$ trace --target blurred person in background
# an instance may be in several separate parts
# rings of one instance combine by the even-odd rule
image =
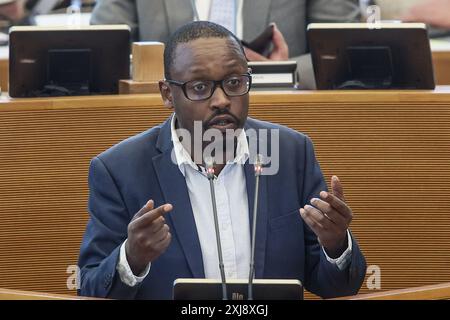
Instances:
[[[415,21],[423,22],[436,27],[446,28],[450,28],[450,0],[424,0],[426,1],[421,1],[413,6],[403,15],[402,20],[406,21],[417,22]]]
[[[83,11],[90,11],[95,4],[95,0],[80,0],[76,1],[72,0],[0,0],[0,26],[3,32],[7,32],[8,28],[14,25],[35,25],[33,16],[40,14],[56,13],[54,12],[64,13],[67,7],[76,4],[83,8]]]
[[[450,0],[369,0],[360,0],[361,3],[371,5],[376,5],[380,7],[381,19],[384,20],[396,20],[404,22],[419,22],[426,23],[429,27],[429,36],[435,38],[435,37],[450,36]]]
[[[360,18],[359,0],[208,0],[111,0],[97,0],[96,5],[92,13],[91,24],[126,24],[130,26],[134,41],[157,41],[166,42],[172,32],[179,27],[194,20],[205,20],[218,23],[234,33],[240,39],[250,42],[265,30],[269,24],[274,23],[273,33],[269,41],[271,48],[269,53],[263,55],[245,47],[246,56],[250,61],[279,60],[296,60],[300,77],[300,84],[303,89],[315,89],[315,84],[312,64],[307,42],[306,30],[309,22],[359,22]]]

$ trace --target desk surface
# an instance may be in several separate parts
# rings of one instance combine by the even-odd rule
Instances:
[[[272,105],[278,105],[304,103],[326,103],[331,106],[336,105],[362,103],[381,103],[385,102],[394,103],[410,103],[421,104],[429,102],[431,103],[448,102],[450,98],[450,86],[439,86],[434,90],[410,90],[398,91],[394,90],[360,91],[301,91],[297,90],[287,91],[270,91],[252,90],[250,96],[250,104],[261,104],[268,103]],[[156,94],[114,95],[77,97],[39,98],[11,98],[6,94],[0,95],[0,111],[16,111],[21,110],[26,111],[37,110],[68,109],[114,107],[141,107],[145,108],[152,105],[162,105],[161,96]]]
[[[18,290],[4,289],[0,288],[0,300],[105,300],[103,299],[94,298],[86,297],[80,297],[72,295],[57,294],[53,294],[38,292]]]
[[[441,284],[419,287],[404,289],[394,290],[376,293],[368,294],[363,294],[347,297],[336,299],[337,300],[450,300],[450,283],[443,283]]]
[[[251,94],[250,116],[283,124],[310,135],[315,144],[316,154],[327,181],[333,173],[342,179],[347,199],[355,214],[351,229],[366,255],[369,266],[378,266],[381,271],[381,290],[388,290],[450,282],[450,161],[450,87],[440,87],[433,91],[427,91],[255,92]],[[75,294],[66,287],[68,266],[76,264],[80,242],[88,216],[86,211],[88,166],[91,158],[119,141],[164,121],[171,112],[163,106],[159,95],[131,95],[127,96],[105,96],[46,99],[18,99],[0,98],[0,231],[0,282],[3,286],[16,289]],[[370,293],[365,283],[360,293]]]

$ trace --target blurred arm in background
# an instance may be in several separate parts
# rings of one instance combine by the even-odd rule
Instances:
[[[401,19],[406,22],[422,22],[437,27],[450,28],[450,0],[426,0],[422,1],[408,10],[406,14]]]

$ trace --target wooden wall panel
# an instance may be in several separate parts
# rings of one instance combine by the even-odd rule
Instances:
[[[310,135],[314,142],[317,156],[327,179],[333,174],[337,174],[343,182],[347,198],[355,213],[352,229],[366,255],[369,265],[378,265],[381,269],[381,285],[383,290],[414,287],[450,281],[450,89],[427,92],[320,92],[252,93],[250,114],[255,117],[284,124]],[[106,97],[12,100],[1,98],[0,106],[0,287],[15,289],[75,294],[66,288],[66,269],[68,265],[76,264],[79,246],[86,222],[87,176],[89,161],[93,156],[119,141],[163,121],[170,113],[162,107],[159,96],[141,95],[125,97]],[[361,294],[369,292],[364,284]]]
[[[69,293],[66,288],[67,266],[77,264],[78,249],[88,216],[86,211],[87,189],[87,172],[90,159],[97,154],[121,140],[163,120],[161,106],[155,110],[137,109],[104,108],[100,110],[76,109],[16,111],[0,112],[0,287],[58,293]]]
[[[435,77],[436,84],[441,85],[446,85],[450,84],[450,51],[433,51],[432,53],[433,65]]]

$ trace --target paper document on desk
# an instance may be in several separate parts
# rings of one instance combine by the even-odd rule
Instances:
[[[446,38],[435,39],[431,39],[430,42],[431,51],[450,51],[450,37],[446,37]]]
[[[0,33],[0,46],[4,46],[8,44],[9,40],[9,35],[5,33],[1,32]]]
[[[79,26],[86,26],[90,25],[90,21],[91,13],[81,13],[77,14],[57,14],[39,15],[35,16],[36,26],[69,26],[74,24],[75,20]]]
[[[247,64],[252,71],[252,87],[262,87],[266,88],[271,87],[275,87],[294,88],[297,82],[296,75],[297,65],[296,61],[267,61],[259,62],[251,61]]]

